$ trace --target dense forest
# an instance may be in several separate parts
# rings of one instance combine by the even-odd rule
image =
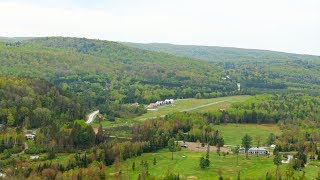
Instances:
[[[85,113],[79,103],[72,100],[66,93],[61,91],[51,84],[44,80],[36,78],[31,79],[11,76],[1,76],[0,79],[0,124],[5,124],[12,127],[15,126],[24,126],[28,128],[32,128],[46,126],[55,122],[72,122],[76,119],[83,118]]]
[[[299,94],[280,95],[278,94],[267,95],[258,95],[254,98],[250,100],[243,103],[236,103],[230,108],[226,110],[222,110],[214,112],[209,112],[205,114],[206,118],[209,122],[216,123],[277,123],[280,121],[285,123],[288,122],[294,122],[300,120],[308,120],[317,122],[320,117],[320,98],[307,95]]]

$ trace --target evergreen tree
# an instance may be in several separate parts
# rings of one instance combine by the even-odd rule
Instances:
[[[281,156],[279,152],[277,152],[274,154],[274,158],[273,161],[276,166],[277,166],[276,171],[276,175],[277,179],[282,179],[280,178],[281,176],[281,175],[279,167],[282,163],[281,158]]]
[[[248,151],[251,147],[252,142],[252,138],[247,134],[245,134],[245,135],[242,139],[242,145],[245,149],[246,157],[248,160]]]
[[[132,164],[132,170],[135,171],[135,160]]]
[[[153,161],[153,165],[156,165],[157,163],[156,157],[154,157]]]
[[[173,159],[173,154],[176,150],[176,145],[175,140],[176,139],[173,138],[169,139],[168,144],[169,151],[172,152],[172,161]]]

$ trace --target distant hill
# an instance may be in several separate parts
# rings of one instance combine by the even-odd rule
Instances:
[[[0,37],[0,41],[4,41],[11,42],[21,41],[29,39],[32,39],[34,37],[9,37],[11,38],[5,37]]]
[[[147,44],[141,43],[130,43],[124,42],[123,44],[142,49],[160,52],[164,52],[175,55],[180,56],[206,60],[211,61],[238,61],[242,60],[251,61],[274,60],[274,59],[281,60],[320,60],[320,56],[306,55],[297,54],[280,52],[274,51],[265,50],[249,49],[238,48],[228,47],[208,46],[186,45],[178,45],[162,43],[151,43]]]
[[[284,93],[290,91],[295,92],[309,92],[313,94],[319,94],[320,82],[320,56],[294,54],[281,52],[262,50],[247,49],[223,47],[207,46],[179,45],[155,43],[148,44],[134,43],[122,43],[130,46],[152,51],[163,52],[170,54],[184,57],[188,57],[200,60],[205,60],[225,69],[226,73],[234,80],[241,83],[244,88],[255,93],[268,92],[281,89],[285,89]]]

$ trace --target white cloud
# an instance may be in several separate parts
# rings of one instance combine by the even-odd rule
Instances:
[[[320,54],[320,12],[318,12],[320,2],[311,0],[307,1],[289,0],[270,0],[266,1],[256,0],[227,0],[223,1],[213,0],[176,0],[148,1],[144,0],[132,1],[127,0],[95,2],[89,6],[84,0],[80,4],[73,0],[64,1],[60,0],[56,1],[28,1],[28,5],[25,1],[13,0],[15,1],[0,1],[0,19],[1,25],[0,36],[70,36],[94,38],[122,41],[143,42],[163,42],[183,44],[196,44],[266,49],[300,53]]]

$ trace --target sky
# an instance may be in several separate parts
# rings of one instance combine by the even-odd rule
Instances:
[[[320,0],[314,0],[187,0],[56,0],[52,1],[46,0],[0,0],[0,36],[11,37],[24,37],[61,36],[82,37],[105,40],[148,43],[156,42],[189,45],[204,45],[273,50],[294,53],[320,55]]]

